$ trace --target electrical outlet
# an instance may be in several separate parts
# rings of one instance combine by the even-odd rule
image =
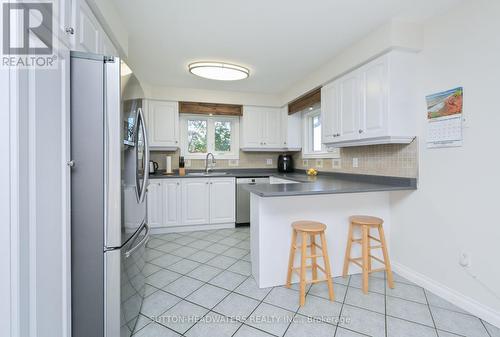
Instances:
[[[228,160],[228,166],[235,167],[235,166],[239,166],[239,160],[235,159],[230,159],[232,160]]]
[[[315,166],[317,168],[323,168],[323,160],[321,159],[316,159]]]
[[[185,168],[187,168],[191,167],[191,160],[190,159],[186,159],[185,162]]]
[[[273,165],[273,160],[271,158],[267,158],[269,159],[266,159],[266,165]]]
[[[340,169],[341,167],[341,160],[339,159],[332,159],[332,168],[335,169]]]
[[[358,168],[359,164],[358,158],[353,158],[352,161],[352,167],[354,168]]]
[[[303,160],[302,162],[302,166],[307,168],[309,164],[308,161],[309,160]]]
[[[460,251],[459,254],[459,265],[465,268],[470,268],[471,266],[471,257],[469,253],[464,251]]]

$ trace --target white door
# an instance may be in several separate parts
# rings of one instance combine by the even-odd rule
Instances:
[[[321,114],[322,136],[322,143],[331,143],[335,141],[336,137],[340,136],[339,124],[340,116],[339,95],[338,84],[335,82],[322,87],[321,92]]]
[[[194,178],[192,179],[186,178],[181,181],[182,192],[181,190],[182,204],[182,225],[200,225],[209,223],[209,179],[201,178]]]
[[[361,138],[369,138],[387,135],[387,125],[388,111],[387,106],[388,102],[387,73],[388,66],[386,56],[364,66],[360,72],[361,76],[361,118],[360,122]]]
[[[179,141],[179,125],[178,102],[161,101],[152,101],[147,100],[147,110],[148,120],[147,124],[150,136],[150,147],[178,147]]]
[[[74,34],[74,27],[72,23],[72,1],[58,1],[53,4],[55,17],[57,21],[57,26],[59,30],[55,35],[68,46],[72,43],[72,39]]]
[[[339,88],[340,102],[339,124],[340,128],[339,132],[341,136],[336,137],[336,141],[346,141],[359,139],[359,118],[360,98],[358,73],[350,74],[340,79],[338,84]]]
[[[164,220],[163,222],[165,226],[173,226],[181,224],[181,194],[180,181],[178,180],[165,179],[162,184],[163,200],[163,204],[164,214],[163,216]]]
[[[286,148],[293,149],[300,149],[302,146],[302,136],[301,132],[302,128],[302,124],[301,113],[295,113],[291,115],[288,115],[288,110],[286,106],[283,113],[284,117],[282,122],[283,124],[282,129],[285,135],[283,144]]]
[[[251,148],[258,148],[263,147],[263,134],[262,123],[264,111],[259,107],[248,107],[244,107],[242,122],[242,140],[241,138],[242,147]]]
[[[147,211],[148,223],[152,228],[159,227],[163,227],[163,213],[164,205],[162,187],[162,183],[159,181],[153,181],[148,185],[147,198]]]
[[[284,148],[283,140],[282,135],[283,137],[282,126],[281,109],[277,108],[267,108],[264,114],[264,118],[262,121],[263,125],[262,126],[264,131],[263,144],[265,148]]]
[[[75,18],[75,50],[93,53],[99,53],[100,45],[100,27],[97,20],[84,0],[76,0],[74,16]]]
[[[231,223],[235,222],[235,178],[215,178],[210,180],[209,184],[210,186],[210,224],[223,223]]]

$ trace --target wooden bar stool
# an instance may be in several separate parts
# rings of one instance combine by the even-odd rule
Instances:
[[[334,293],[326,242],[325,235],[326,225],[322,223],[311,221],[297,221],[292,223],[292,238],[290,252],[286,286],[290,289],[292,273],[297,272],[300,278],[300,306],[305,305],[305,290],[306,284],[317,283],[323,281],[327,281],[330,301],[334,301]],[[297,268],[293,267],[295,255],[295,251],[299,246],[301,250],[301,265]],[[312,280],[306,280],[306,269],[312,269]],[[325,274],[326,278],[318,279],[317,273],[319,268]],[[323,257],[324,264],[324,268],[317,264],[317,257]],[[320,235],[321,246],[317,245],[315,239],[316,235]],[[300,247],[296,241],[298,236],[302,237]],[[306,258],[311,258],[311,265],[306,265]],[[322,255],[317,254],[316,248],[321,249]],[[310,247],[310,255],[308,256],[306,252],[307,247]],[[308,236],[310,240],[310,244],[306,244]]]
[[[382,225],[384,220],[371,216],[356,215],[349,218],[350,224],[343,270],[343,277],[347,276],[350,261],[354,263],[362,268],[363,278],[363,291],[366,295],[368,291],[368,279],[369,273],[386,270],[388,284],[390,288],[394,288],[393,277],[389,259],[385,237]],[[351,258],[351,253],[352,243],[359,243],[362,247],[362,256],[357,258]],[[361,226],[362,237],[358,239],[353,238],[353,232],[354,226]],[[382,249],[384,259],[383,260],[371,254],[371,249]],[[372,259],[376,260],[385,265],[382,268],[372,269]],[[379,234],[379,238],[370,235],[370,229],[377,229]],[[379,243],[379,245],[371,246],[371,239]]]

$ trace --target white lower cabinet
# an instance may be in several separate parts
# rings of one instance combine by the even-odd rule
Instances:
[[[218,179],[211,179],[209,183],[210,191],[209,201],[210,209],[210,224],[223,223],[230,223],[235,221],[235,178],[220,178]]]
[[[163,210],[163,201],[162,184],[159,180],[155,180],[149,184],[147,194],[147,211],[148,223],[152,228],[161,227],[163,224],[163,217],[164,219]]]
[[[149,184],[148,193],[148,220],[152,228],[194,226],[201,225],[235,223],[235,178],[183,178],[181,179],[162,179],[154,180]]]
[[[209,223],[209,199],[210,195],[209,184],[209,179],[198,178],[188,179],[183,179],[181,183],[182,189],[182,224],[187,225],[200,225]]]
[[[162,225],[168,226],[172,226],[180,223],[181,217],[181,185],[180,180],[174,180],[168,179],[162,182],[162,194],[163,198],[162,202],[163,212],[163,220]]]

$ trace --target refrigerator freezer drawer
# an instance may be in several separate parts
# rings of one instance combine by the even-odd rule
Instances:
[[[122,248],[105,252],[105,281],[104,322],[105,337],[130,337],[134,331],[135,326],[138,318],[145,292],[145,278],[143,271],[145,264],[145,245],[149,237],[149,227],[144,222],[143,225],[134,237]]]

